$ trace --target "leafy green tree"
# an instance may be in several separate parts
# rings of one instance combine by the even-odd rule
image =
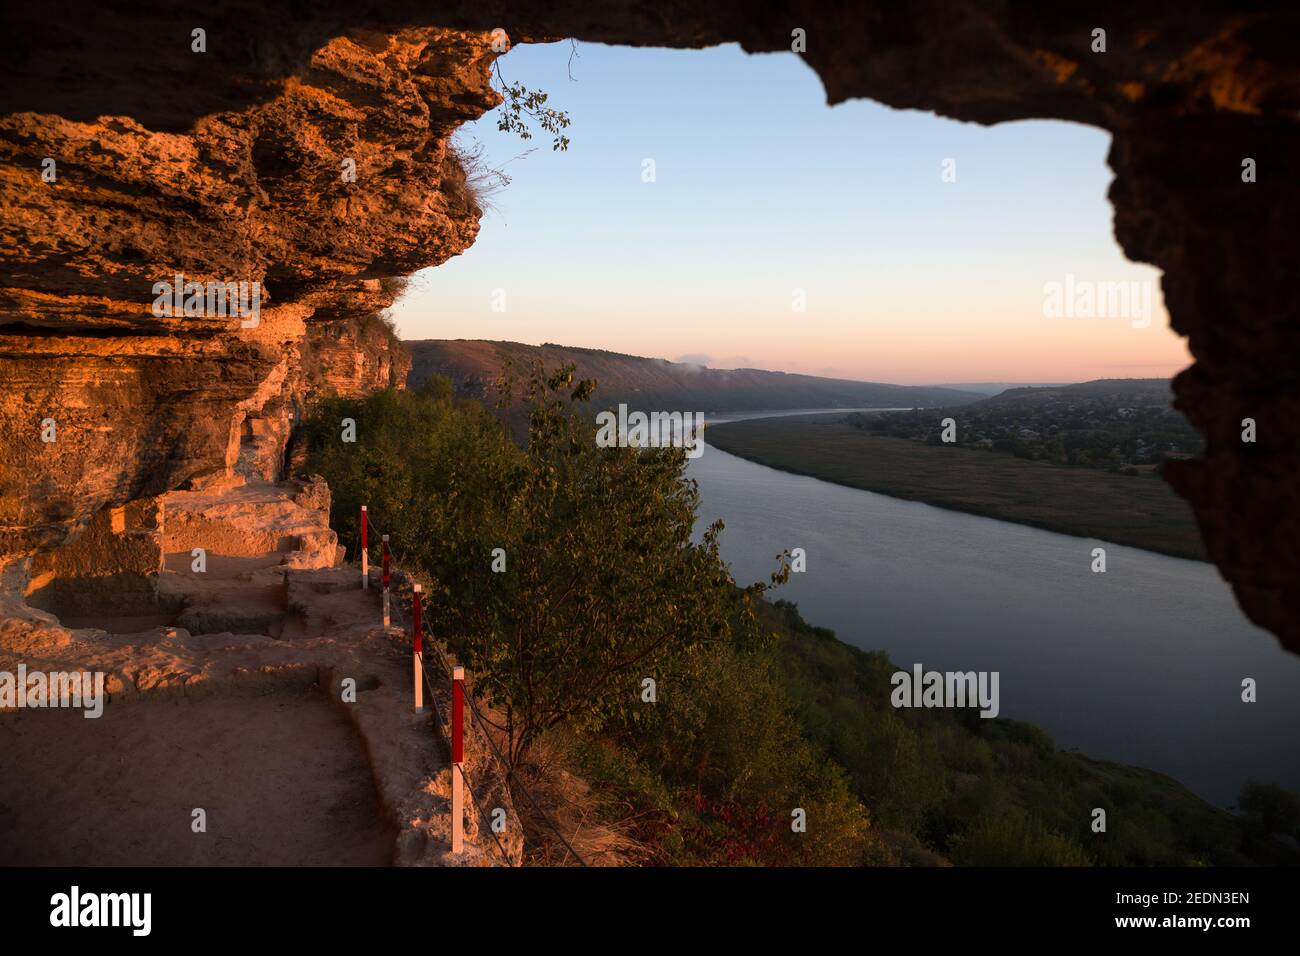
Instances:
[[[431,600],[436,618],[450,634],[501,712],[512,765],[521,760],[540,735],[564,722],[584,732],[597,730],[615,714],[642,704],[643,684],[665,661],[693,647],[758,640],[758,627],[751,607],[764,585],[739,591],[717,549],[721,523],[707,529],[701,542],[691,541],[699,495],[695,483],[684,478],[685,452],[677,448],[598,448],[593,424],[571,407],[590,398],[595,382],[574,382],[572,365],[547,376],[535,369],[523,385],[523,400],[530,410],[527,451],[509,486],[497,495],[505,515],[496,539],[482,545],[505,549],[506,572],[491,572],[485,548],[450,553]],[[513,394],[513,382],[504,380],[502,393]]]
[[[453,401],[449,382],[435,377],[417,392],[388,389],[372,391],[362,398],[328,398],[317,405],[302,427],[308,450],[307,469],[326,476],[332,492],[331,524],[354,555],[359,541],[359,508],[367,504],[374,529],[369,543],[377,553],[380,533],[389,533],[392,551],[402,566],[415,570],[437,561],[443,547],[464,546],[464,536],[491,538],[494,523],[501,519],[500,492],[522,466],[522,453],[509,439],[499,423],[477,403]],[[348,417],[356,423],[356,443],[341,442],[342,421]]]
[[[367,502],[377,530],[389,532],[398,558],[427,575],[427,618],[431,628],[457,651],[498,713],[513,768],[543,733],[564,723],[585,731],[598,730],[614,715],[641,703],[642,681],[675,655],[706,645],[756,646],[760,632],[752,606],[766,585],[738,589],[718,551],[719,522],[705,531],[702,541],[691,540],[699,496],[695,483],[684,478],[685,452],[677,448],[599,448],[593,423],[572,408],[591,397],[593,381],[574,382],[572,366],[547,375],[535,369],[520,389],[503,380],[503,395],[520,395],[529,410],[527,448],[519,450],[490,415],[452,401],[444,383],[414,394],[391,390],[322,403],[307,424],[310,468],[325,475],[334,490],[334,526],[354,541],[359,507]],[[340,419],[356,419],[357,443],[339,442]]]

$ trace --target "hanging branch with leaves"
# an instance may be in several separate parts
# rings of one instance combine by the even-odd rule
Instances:
[[[570,126],[570,119],[567,113],[547,106],[548,94],[540,90],[531,90],[519,83],[507,83],[501,74],[499,65],[494,64],[498,90],[504,98],[498,120],[498,129],[503,132],[513,132],[525,141],[533,137],[532,123],[553,136],[552,150],[557,151],[567,151],[570,141],[563,131]]]

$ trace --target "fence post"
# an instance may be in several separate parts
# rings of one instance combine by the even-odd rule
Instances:
[[[361,505],[361,524],[360,528],[361,538],[361,565],[362,585],[363,589],[368,589],[368,510],[366,505]]]
[[[383,626],[386,628],[390,627],[390,565],[389,536],[385,533],[382,537],[382,588]]]
[[[413,651],[414,703],[414,708],[417,713],[423,710],[423,690],[421,658],[422,642],[421,585],[417,583],[413,585],[413,621],[412,625]]]
[[[451,736],[452,772],[452,830],[451,849],[454,854],[463,853],[463,826],[464,808],[463,803],[464,671],[462,666],[454,666],[453,671],[452,720]]]

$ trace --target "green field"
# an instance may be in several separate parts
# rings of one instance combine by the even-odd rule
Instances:
[[[1179,557],[1207,560],[1190,506],[1160,479],[1119,475],[1095,469],[1060,466],[987,451],[872,435],[841,422],[842,415],[810,415],[747,420],[708,426],[707,442],[716,448],[771,467],[887,495],[1060,532],[1131,546]]]

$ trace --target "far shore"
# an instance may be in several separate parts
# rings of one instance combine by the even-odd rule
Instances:
[[[1190,560],[1208,561],[1190,506],[1159,478],[1118,475],[1097,469],[1065,467],[984,450],[930,445],[905,439],[872,435],[842,422],[842,416],[825,414],[750,419],[709,425],[705,430],[708,445],[763,465],[859,489],[1076,536],[1092,538]]]

